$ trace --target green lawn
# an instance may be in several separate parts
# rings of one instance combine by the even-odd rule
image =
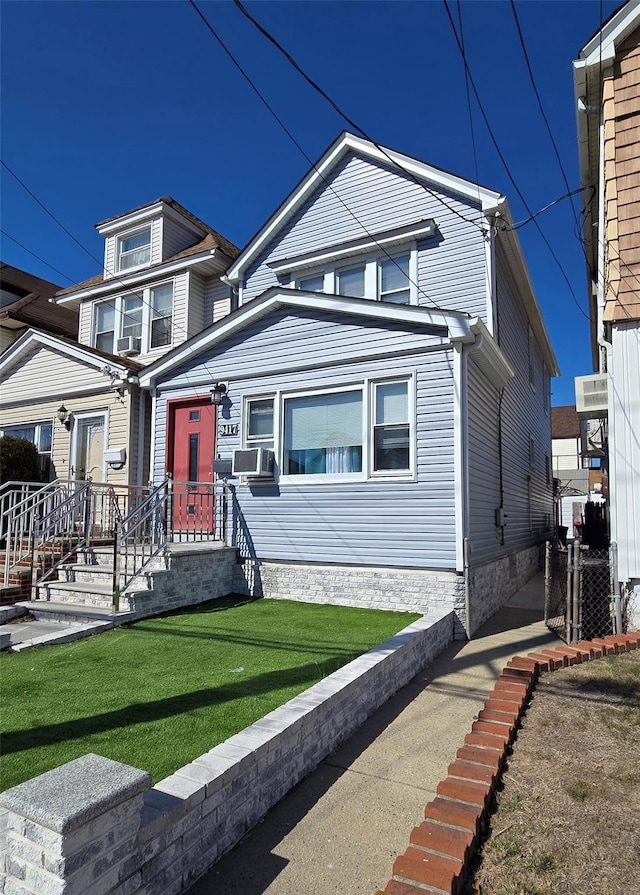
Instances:
[[[91,751],[150,772],[156,782],[203,753],[420,617],[412,614],[237,597],[228,597],[158,618],[149,619],[68,645],[53,646],[2,656],[0,663],[0,692],[2,700],[2,739],[0,745],[0,789],[8,788]]]

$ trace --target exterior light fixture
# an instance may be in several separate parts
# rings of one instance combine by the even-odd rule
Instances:
[[[67,430],[71,429],[70,428],[70,416],[69,412],[63,404],[61,404],[56,413],[58,419],[60,423],[64,425]]]
[[[223,399],[227,392],[227,385],[223,382],[217,382],[211,390],[211,403],[217,406],[221,405]]]

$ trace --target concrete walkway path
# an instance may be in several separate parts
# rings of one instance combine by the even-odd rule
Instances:
[[[385,887],[391,876],[394,858],[406,849],[412,828],[422,822],[424,807],[435,795],[436,785],[447,775],[447,770],[500,671],[511,656],[560,643],[543,623],[544,578],[540,573],[520,591],[468,642],[455,642],[381,708],[361,728],[273,808],[255,828],[204,877],[189,890],[190,895],[369,895]]]

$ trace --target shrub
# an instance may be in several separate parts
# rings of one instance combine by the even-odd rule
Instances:
[[[28,440],[5,434],[0,440],[0,484],[9,481],[41,481],[40,464],[39,454],[35,445]]]

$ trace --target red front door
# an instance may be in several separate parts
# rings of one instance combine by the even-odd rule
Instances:
[[[211,532],[215,530],[213,486],[213,462],[215,447],[215,407],[208,396],[199,398],[169,402],[169,445],[168,468],[173,473],[174,485],[174,530]]]

